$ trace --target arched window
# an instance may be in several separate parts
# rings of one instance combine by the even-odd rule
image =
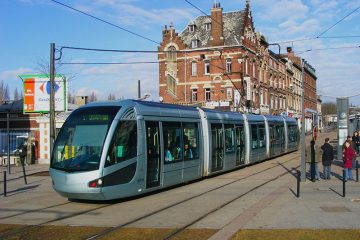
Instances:
[[[176,61],[177,57],[176,48],[174,46],[170,46],[170,48],[169,46],[166,53],[166,57],[167,61]]]

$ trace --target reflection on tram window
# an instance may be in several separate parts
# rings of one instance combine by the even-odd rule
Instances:
[[[225,152],[227,153],[231,153],[235,152],[235,130],[233,125],[225,125]]]
[[[289,142],[297,142],[298,138],[298,129],[296,125],[290,125],[288,128],[289,133],[288,136]]]
[[[163,133],[165,156],[164,155],[165,163],[175,161],[180,161],[181,159],[181,152],[182,154],[181,145],[181,127],[180,123],[179,123],[165,122],[167,123],[163,123]]]
[[[120,107],[101,107],[103,108],[81,109],[73,112],[69,117],[60,131],[55,144],[52,158],[51,159],[51,167],[57,169],[68,171],[85,171],[99,169],[100,158],[104,141],[111,123],[115,115],[118,111]]]
[[[257,125],[251,125],[252,141],[252,149],[254,149],[258,148],[258,136],[257,129]]]
[[[105,167],[113,165],[132,158],[136,157],[137,153],[137,130],[136,121],[121,121],[118,126],[114,135],[106,158]]]
[[[266,146],[266,136],[265,127],[266,126],[262,125],[257,126],[260,128],[258,128],[259,132],[259,148],[265,148]]]
[[[183,123],[183,134],[184,138],[183,142],[184,156],[184,160],[189,160],[198,159],[199,157],[199,153],[198,149],[199,144],[198,127],[197,123]]]

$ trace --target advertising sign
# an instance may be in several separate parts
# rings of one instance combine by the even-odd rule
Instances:
[[[24,92],[24,104],[23,108],[24,113],[44,113],[49,112],[50,108],[50,80],[49,75],[20,75],[19,77],[23,80]],[[55,111],[61,112],[62,111],[66,111],[66,80],[64,76],[60,75],[56,75],[55,78],[54,90],[55,96]]]

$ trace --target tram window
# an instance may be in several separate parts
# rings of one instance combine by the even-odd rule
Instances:
[[[165,163],[169,163],[175,161],[180,161],[181,159],[181,155],[182,151],[181,146],[181,125],[180,123],[170,122],[167,122],[163,123],[163,131],[164,151],[164,155]]]
[[[235,152],[235,130],[233,125],[225,125],[225,152],[227,153],[231,153]]]
[[[251,139],[252,141],[252,149],[254,149],[258,148],[258,140],[257,125],[251,125],[251,129],[252,137],[251,135],[252,139]]]
[[[289,141],[290,142],[296,142],[297,140],[297,126],[291,125],[288,127],[289,133],[288,137]]]
[[[184,139],[183,143],[184,155],[184,160],[189,160],[198,159],[199,157],[199,150],[198,152],[199,146],[199,141],[198,124],[196,123],[183,123],[183,133]]]
[[[265,148],[266,146],[266,140],[265,127],[266,126],[262,125],[257,126],[259,127],[259,137],[258,135],[259,143],[259,148]]]
[[[137,128],[136,121],[121,121],[118,125],[113,137],[108,153],[105,164],[105,168],[106,167],[116,164],[129,159],[136,157],[137,153]]]

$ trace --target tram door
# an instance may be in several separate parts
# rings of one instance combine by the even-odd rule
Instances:
[[[149,188],[155,187],[160,185],[160,162],[161,164],[160,155],[160,140],[159,123],[157,122],[146,122],[146,126],[147,156],[147,170],[146,183],[146,187]]]
[[[236,136],[236,167],[245,163],[245,136],[244,129],[243,125],[237,125],[235,126]]]
[[[275,142],[276,144],[275,135],[275,129],[274,125],[270,125],[269,128],[269,135],[270,151],[270,156],[274,156],[275,154]]]
[[[281,151],[282,153],[285,152],[285,133],[284,124],[281,124],[279,128],[279,133],[281,141],[280,143],[281,145]]]
[[[211,171],[213,172],[218,171],[223,169],[224,153],[224,134],[222,126],[222,124],[213,124],[211,125],[212,145],[212,158]]]

